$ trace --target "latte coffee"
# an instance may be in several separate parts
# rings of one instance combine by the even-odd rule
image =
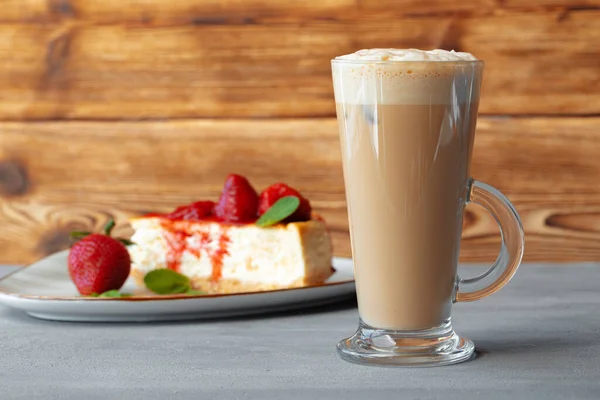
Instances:
[[[365,324],[382,329],[399,330],[421,330],[438,326],[448,319],[456,282],[459,245],[470,174],[469,168],[479,101],[481,65],[463,62],[475,60],[470,54],[438,50],[431,51],[411,50],[373,49],[338,57],[333,62],[333,78],[343,160],[343,165],[360,317]]]

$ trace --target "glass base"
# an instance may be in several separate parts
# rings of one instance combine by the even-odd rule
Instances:
[[[345,360],[356,363],[384,366],[413,367],[425,367],[449,365],[467,361],[475,357],[475,348],[473,342],[468,339],[459,337],[453,330],[450,319],[441,325],[432,329],[409,331],[400,331],[380,329],[369,326],[360,319],[358,331],[350,338],[340,341],[337,346],[339,355]]]

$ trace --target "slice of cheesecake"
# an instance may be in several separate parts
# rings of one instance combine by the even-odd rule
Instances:
[[[246,179],[237,175],[229,175],[218,203],[203,201],[180,207],[170,214],[151,214],[133,219],[129,222],[135,231],[130,240],[135,243],[129,249],[132,261],[131,274],[142,287],[144,275],[155,269],[170,268],[188,277],[194,289],[210,293],[239,293],[297,287],[322,283],[332,274],[332,247],[329,232],[323,219],[313,214],[309,202],[296,191],[285,184],[275,184],[263,191],[259,197]],[[257,225],[257,218],[268,211],[283,196],[296,196],[300,201],[293,214],[267,227]]]
[[[129,247],[132,263],[132,275],[142,287],[144,275],[154,269],[170,268],[190,278],[193,288],[210,293],[229,293],[257,291],[296,287],[321,283],[331,275],[331,244],[325,224],[319,220],[281,224],[272,227],[262,228],[252,224],[232,225],[216,221],[199,221],[171,220],[157,215],[130,220],[135,232],[131,239],[136,244]]]

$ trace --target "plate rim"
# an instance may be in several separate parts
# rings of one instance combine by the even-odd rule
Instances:
[[[344,285],[355,283],[355,279],[351,279],[337,282],[316,284],[299,287],[284,288],[261,291],[232,293],[222,293],[199,295],[173,294],[169,295],[139,295],[135,296],[114,298],[108,297],[70,296],[31,295],[5,291],[0,288],[0,297],[7,296],[12,298],[30,300],[53,301],[71,302],[74,301],[105,301],[138,302],[161,301],[208,299],[265,294],[305,290]],[[68,252],[68,248],[46,256],[19,268],[0,278],[0,283],[40,262],[45,259],[63,253]],[[348,257],[334,256],[333,259],[339,259],[352,262],[352,258]]]

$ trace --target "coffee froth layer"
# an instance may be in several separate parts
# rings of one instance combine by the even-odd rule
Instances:
[[[461,61],[473,61],[477,60],[472,54],[465,52],[458,52],[439,49],[429,50],[410,49],[376,48],[374,49],[365,49],[349,54],[336,57],[339,60],[385,61],[395,61],[402,62],[419,61],[438,62]]]
[[[483,64],[468,53],[459,53],[442,50],[423,51],[411,49],[407,50],[389,49],[362,50],[352,54],[338,57],[332,61],[333,78],[336,101],[351,104],[386,104],[391,105],[414,104],[459,104],[478,101],[480,80]]]

